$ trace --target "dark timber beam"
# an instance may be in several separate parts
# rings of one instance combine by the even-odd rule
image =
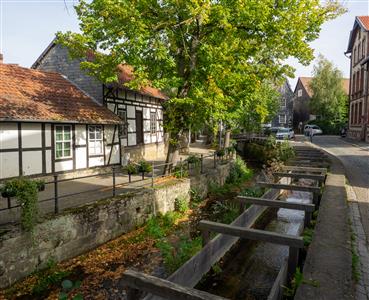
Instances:
[[[298,179],[302,178],[305,179],[311,179],[320,181],[324,181],[325,179],[325,175],[315,174],[298,173],[280,172],[275,172],[272,174],[277,176],[284,177],[288,177]]]
[[[145,274],[131,270],[126,270],[123,274],[122,278],[123,284],[128,287],[127,294],[127,300],[136,300],[140,299],[140,290],[166,299],[187,300],[226,300],[226,298],[221,297],[205,292],[191,288],[185,287],[169,281],[153,276]]]
[[[285,245],[296,248],[303,248],[304,246],[303,238],[298,236],[283,234],[261,230],[255,229],[249,229],[242,227],[225,224],[209,221],[204,220],[199,222],[199,229],[203,231],[215,232],[247,239],[266,242],[283,245]]]
[[[297,185],[281,184],[275,183],[261,182],[257,182],[257,185],[264,187],[267,187],[277,189],[288,190],[303,191],[307,192],[318,193],[320,192],[320,188],[316,186],[301,186]]]
[[[237,199],[241,202],[267,206],[272,207],[291,209],[300,210],[307,212],[313,212],[315,209],[315,205],[311,204],[298,203],[283,201],[276,200],[272,200],[260,198],[251,197],[243,196],[238,196]]]

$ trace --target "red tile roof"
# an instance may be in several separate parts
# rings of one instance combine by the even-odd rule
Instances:
[[[134,78],[133,71],[133,67],[129,65],[125,64],[121,64],[119,65],[118,66],[118,77],[119,83],[124,85],[124,83],[126,83],[130,81]],[[144,86],[140,88],[139,92],[145,95],[146,95],[158,98],[164,100],[168,99],[168,97],[158,89],[154,88],[150,86]]]
[[[357,18],[363,26],[366,29],[364,30],[369,30],[369,16],[358,16]]]
[[[69,81],[57,73],[42,71],[20,67],[16,65],[4,64],[0,64],[0,120],[18,120],[41,121],[71,122],[86,123],[111,124],[117,124],[121,122],[120,118],[106,108],[97,103],[85,94]]]
[[[304,87],[310,98],[311,96],[312,98],[313,92],[310,87],[310,83],[312,79],[312,77],[299,77],[299,79]],[[342,84],[346,95],[349,95],[349,79],[345,78],[342,79]]]

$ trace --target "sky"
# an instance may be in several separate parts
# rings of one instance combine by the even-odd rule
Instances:
[[[60,31],[64,32],[70,30],[75,32],[79,30],[78,20],[72,5],[77,4],[77,0],[0,0],[0,53],[3,53],[5,63],[15,63],[25,67],[30,67],[44,50],[54,37],[56,32]],[[353,26],[355,15],[369,15],[369,0],[342,0],[342,4],[348,9],[347,13],[332,21],[325,23],[322,27],[321,33],[319,38],[311,44],[314,50],[315,55],[321,54],[333,62],[343,73],[345,77],[349,77],[349,59],[343,55],[347,47],[350,31]],[[313,69],[314,61],[308,66],[301,66],[296,60],[291,59],[287,61],[296,69],[295,78],[288,79],[293,89],[299,76],[310,76]]]

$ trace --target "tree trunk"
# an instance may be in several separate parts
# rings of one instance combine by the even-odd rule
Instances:
[[[232,130],[228,129],[225,132],[225,136],[224,147],[226,148],[230,147],[230,143],[231,131]]]
[[[171,166],[171,167],[175,165],[177,162],[179,158],[179,152],[180,142],[179,144],[181,133],[177,134],[175,138],[173,140],[175,141],[169,141],[168,145],[168,149],[165,163],[163,175],[167,174],[168,173],[170,169],[169,167]]]

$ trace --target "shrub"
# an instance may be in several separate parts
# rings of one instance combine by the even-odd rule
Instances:
[[[186,212],[189,208],[188,201],[183,197],[179,197],[175,199],[174,208],[175,206],[175,211],[182,213]]]
[[[138,166],[138,171],[141,173],[148,173],[152,171],[153,170],[152,165],[148,162],[144,160],[140,160],[142,161],[139,161]]]
[[[250,179],[253,175],[253,171],[247,167],[246,163],[239,157],[237,156],[236,160],[234,162],[231,167],[230,172],[227,178],[226,179],[226,183],[234,183],[236,184]]]
[[[137,167],[134,163],[130,162],[125,166],[123,167],[123,171],[124,169],[128,174],[133,175],[133,174],[137,174]]]
[[[216,151],[216,155],[219,157],[223,157],[225,154],[225,150],[224,149],[220,149]]]
[[[242,196],[256,197],[257,198],[261,197],[265,192],[265,188],[263,188],[255,186],[256,187],[253,187],[247,188],[241,191],[240,194]]]
[[[212,209],[211,220],[213,221],[222,223],[229,224],[236,219],[239,215],[239,205],[233,202],[227,202],[217,201],[212,205]]]
[[[181,178],[188,177],[189,175],[188,169],[186,165],[183,163],[179,163],[174,167],[173,172],[173,176],[177,178]]]
[[[202,161],[201,160],[198,156],[194,155],[190,155],[185,161],[186,161],[191,164],[198,164]]]

